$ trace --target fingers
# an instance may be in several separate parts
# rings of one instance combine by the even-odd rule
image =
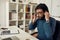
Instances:
[[[38,15],[36,15],[36,19],[38,19]]]
[[[35,13],[34,15],[34,19],[36,19]]]
[[[44,14],[46,16],[50,16],[49,12],[46,11]]]
[[[45,19],[48,20],[49,20],[50,16],[49,12],[45,12],[44,15],[45,15]]]
[[[33,14],[35,15],[32,15],[32,20],[33,22],[37,20],[38,19],[38,15],[37,14]]]

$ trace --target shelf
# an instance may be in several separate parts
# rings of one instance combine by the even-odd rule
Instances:
[[[29,24],[30,21],[25,21],[25,24]]]
[[[9,24],[9,26],[16,26],[16,21],[10,21]]]
[[[19,28],[24,28],[24,25],[19,25]]]
[[[18,21],[25,21],[20,19],[19,19]]]
[[[18,21],[18,25],[23,25],[23,21]]]
[[[24,5],[24,3],[17,3],[20,5]]]
[[[26,21],[30,21],[30,19],[25,19]]]
[[[29,26],[29,24],[25,24],[25,26]]]
[[[12,3],[14,4],[10,3],[9,4],[9,12],[13,13],[17,13],[16,10],[16,4]]]
[[[26,12],[26,14],[29,13],[31,12]]]
[[[18,4],[18,12],[24,12],[24,5],[22,4]]]
[[[25,18],[27,19],[31,19],[31,14],[30,13],[26,13]]]
[[[9,2],[12,4],[23,4],[25,3],[14,2]]]
[[[24,20],[23,14],[24,15],[23,13],[19,13],[18,16],[18,20]]]
[[[9,2],[12,4],[18,4],[15,2]]]
[[[17,3],[17,0],[9,0],[10,3]]]
[[[25,7],[26,11],[26,12],[30,12],[30,5],[26,5],[26,9]]]
[[[20,13],[24,14],[24,12],[17,12]]]
[[[25,29],[23,28],[19,28],[23,30]]]
[[[32,8],[33,8],[32,11],[32,13],[35,13],[35,6],[36,8],[35,4]]]
[[[17,14],[15,13],[9,13],[9,20],[17,20]]]
[[[29,27],[27,26],[25,26],[25,32],[29,33]]]
[[[23,3],[23,1],[22,0],[18,0],[18,3]]]
[[[18,21],[16,20],[8,20],[11,21]]]
[[[11,2],[9,3],[9,26],[18,26],[20,29],[24,30],[25,32],[29,32],[29,29],[28,28],[29,28],[29,23],[30,23],[32,15],[35,13],[35,4],[27,4],[17,1],[16,2]],[[32,8],[32,9],[31,9]],[[32,10],[32,11],[31,11]]]
[[[29,33],[29,30],[27,29],[25,29],[25,32]],[[28,40],[28,39],[27,38],[27,40]]]

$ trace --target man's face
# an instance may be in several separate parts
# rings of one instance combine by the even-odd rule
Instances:
[[[42,9],[37,9],[36,11],[36,15],[38,18],[42,18],[44,15],[44,13]]]

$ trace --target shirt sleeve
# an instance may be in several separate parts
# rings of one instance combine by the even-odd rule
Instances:
[[[32,21],[29,25],[29,30],[34,30],[36,28],[37,24],[37,22],[32,23]]]

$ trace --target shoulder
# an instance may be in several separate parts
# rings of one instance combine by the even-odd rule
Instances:
[[[50,18],[50,22],[56,23],[56,19],[51,17]]]
[[[51,17],[50,16],[50,20],[57,20],[55,18]]]
[[[51,22],[52,21],[56,21],[56,19],[52,17],[50,17]]]

